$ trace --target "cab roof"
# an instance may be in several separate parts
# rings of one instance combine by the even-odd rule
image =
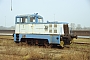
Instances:
[[[37,16],[39,18],[44,18],[42,16],[34,14],[25,14],[21,15],[17,15],[16,18],[19,17],[33,17]]]

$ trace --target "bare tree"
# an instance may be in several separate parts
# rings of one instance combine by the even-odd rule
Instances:
[[[73,30],[75,29],[75,23],[71,23],[70,25],[70,29]]]
[[[81,30],[82,28],[80,24],[77,24],[76,30]]]

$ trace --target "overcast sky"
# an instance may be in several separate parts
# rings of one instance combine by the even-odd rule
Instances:
[[[0,26],[7,26],[7,27],[15,25],[14,22],[15,24],[14,20],[15,22],[15,16],[19,14],[32,14],[36,12],[40,13],[39,14],[39,15],[43,16],[44,20],[45,23],[47,20],[50,21],[55,21],[53,20],[63,22],[68,22],[70,25],[70,23],[81,24],[81,26],[83,26],[90,27],[90,0],[12,0],[12,12],[11,9],[11,0],[0,0]]]

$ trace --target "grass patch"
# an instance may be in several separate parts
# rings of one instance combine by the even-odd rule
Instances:
[[[37,46],[26,46],[28,45],[23,46],[19,45],[13,42],[15,41],[11,40],[0,39],[0,60],[90,60],[90,45],[84,44],[74,44],[70,45],[70,48],[66,49],[51,48],[41,48]],[[80,39],[81,40],[79,41],[84,41],[87,39]],[[4,38],[9,38],[4,36],[3,38],[6,37]],[[79,40],[79,39],[77,40],[78,42]]]
[[[90,39],[83,39],[77,38],[79,39],[74,39],[74,42],[81,42],[90,43]]]

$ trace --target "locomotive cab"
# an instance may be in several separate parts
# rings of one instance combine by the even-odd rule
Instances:
[[[43,17],[40,16],[36,14],[32,14],[34,15],[22,15],[16,16],[16,21],[15,19],[16,24],[19,23],[43,23]]]

